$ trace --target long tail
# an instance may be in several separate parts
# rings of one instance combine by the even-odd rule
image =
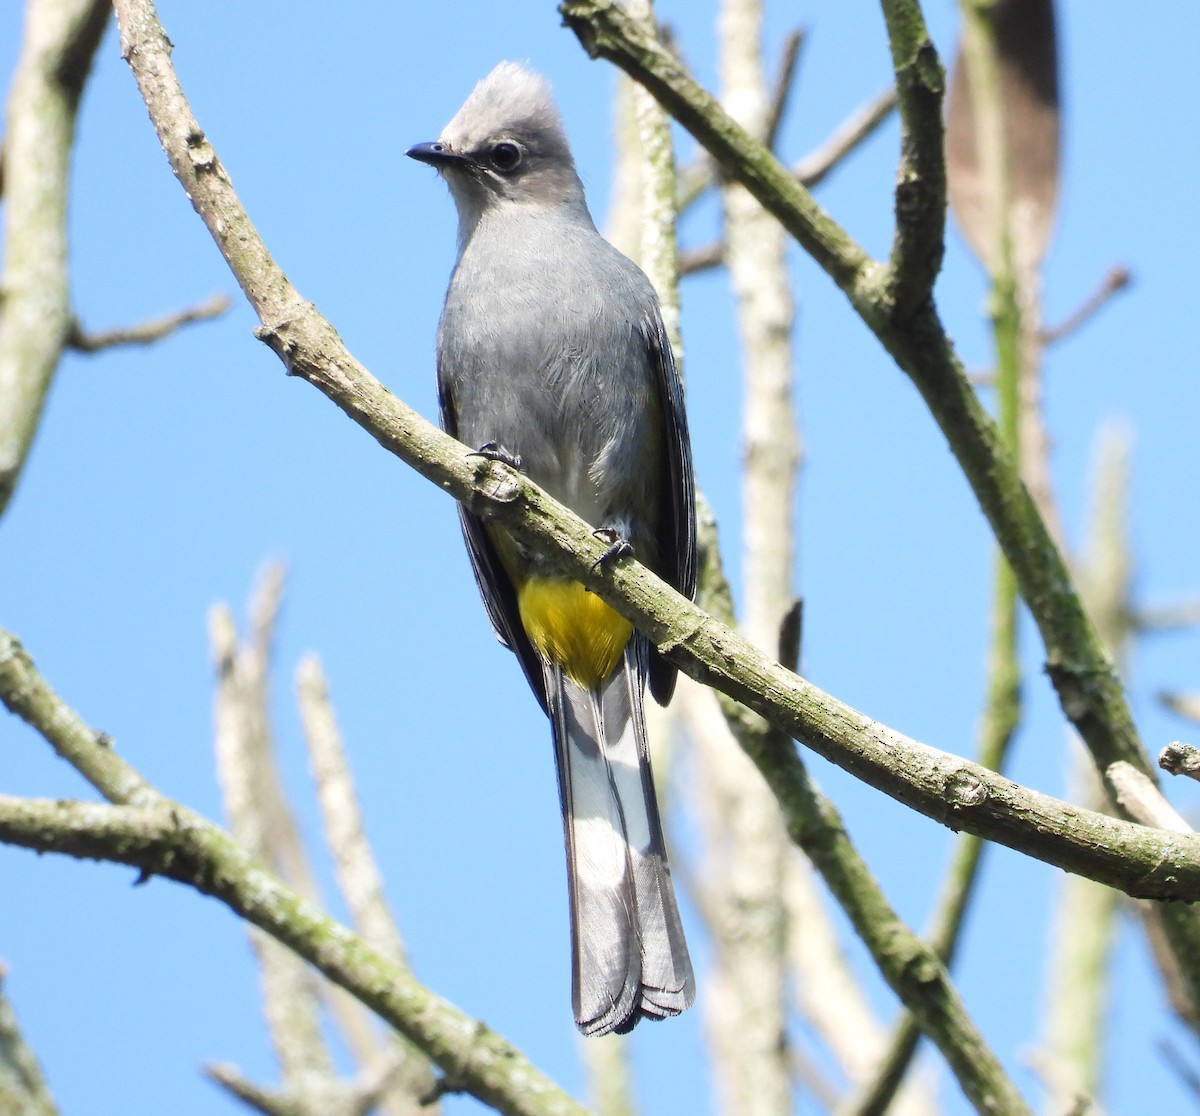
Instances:
[[[577,1026],[586,1036],[628,1031],[643,1017],[660,1018],[680,1013],[691,1005],[695,992],[693,974],[669,872],[651,773],[642,708],[642,679],[636,663],[635,637],[625,650],[623,666],[598,688],[585,689],[551,665],[545,671],[556,752],[566,845],[571,914],[574,1012]]]

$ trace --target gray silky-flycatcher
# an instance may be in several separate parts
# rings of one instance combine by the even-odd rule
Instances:
[[[441,423],[449,433],[486,454],[507,460],[621,548],[628,542],[636,556],[682,593],[694,595],[696,575],[694,485],[682,389],[654,290],[642,271],[602,238],[591,218],[548,81],[520,65],[505,61],[480,82],[436,142],[415,145],[406,154],[439,169],[458,209],[458,255],[436,337]],[[664,705],[672,696],[677,672],[625,618],[546,560],[460,507],[461,523],[478,587],[496,634],[517,656],[533,691],[551,720],[564,825],[571,913],[574,1014],[585,1035],[629,1031],[642,1017],[659,1018],[683,1012],[694,1000],[694,978],[668,867],[651,773],[643,711],[644,686]]]

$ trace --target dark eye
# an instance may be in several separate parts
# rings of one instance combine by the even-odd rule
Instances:
[[[521,161],[522,154],[520,148],[515,144],[508,142],[502,142],[495,145],[491,151],[491,162],[496,169],[506,173],[515,169]]]

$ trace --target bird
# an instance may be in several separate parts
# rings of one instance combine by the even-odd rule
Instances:
[[[694,597],[697,570],[693,466],[682,387],[653,286],[643,272],[596,230],[548,79],[520,63],[502,62],[480,81],[436,141],[416,144],[405,154],[437,169],[448,185],[458,216],[458,252],[435,339],[439,409],[443,429],[484,456],[507,462],[587,521],[609,544],[603,562],[631,553],[688,598]],[[640,1020],[666,1018],[686,1010],[695,998],[695,980],[673,887],[652,777],[643,708],[645,687],[664,705],[674,692],[677,670],[619,613],[537,553],[459,506],[460,521],[477,586],[498,639],[514,652],[551,726],[564,828],[571,927],[572,1003],[576,1025],[585,1036],[629,1032]]]

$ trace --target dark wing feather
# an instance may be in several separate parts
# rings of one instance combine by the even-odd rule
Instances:
[[[657,573],[689,599],[694,599],[697,576],[695,493],[693,467],[682,385],[661,317],[657,314],[645,324],[644,335],[663,422],[662,460],[659,472],[665,485],[656,534],[659,559]],[[668,704],[674,690],[677,668],[651,648],[648,665],[650,690],[661,705]]]
[[[477,586],[492,626],[500,642],[515,653],[530,685],[544,712],[548,711],[547,700],[541,660],[525,633],[519,614],[516,591],[480,518],[472,514],[459,503],[458,510],[460,523]],[[439,366],[438,383],[438,397],[442,428],[452,436],[458,438],[457,421],[454,405]]]

